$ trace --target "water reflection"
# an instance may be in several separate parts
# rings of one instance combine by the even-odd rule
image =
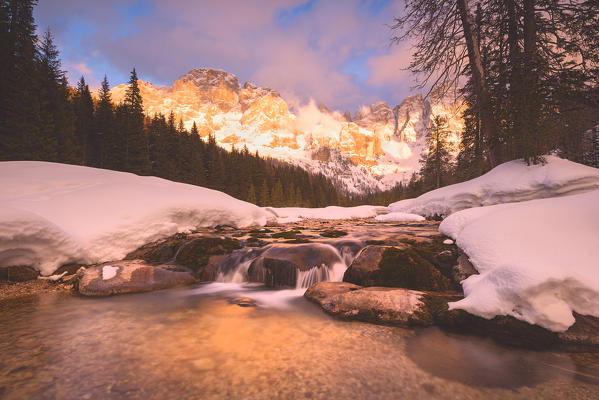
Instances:
[[[295,293],[281,293],[254,286],[220,287],[212,285],[101,299],[89,299],[48,295],[0,307],[0,399],[46,398],[72,399],[249,398],[256,399],[339,398],[379,399],[416,398],[597,398],[599,387],[592,382],[580,380],[570,371],[598,364],[595,355],[582,359],[506,349],[469,337],[447,335],[435,330],[416,331],[332,319]],[[241,307],[227,300],[240,296],[254,298],[258,307]],[[553,362],[564,369],[542,366]]]

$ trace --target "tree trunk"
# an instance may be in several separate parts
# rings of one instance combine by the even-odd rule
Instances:
[[[457,0],[457,4],[466,43],[474,90],[478,102],[480,106],[480,117],[482,124],[482,132],[486,139],[489,146],[489,161],[492,167],[496,166],[498,162],[498,154],[499,148],[498,143],[496,123],[491,109],[490,96],[485,77],[480,51],[479,42],[476,36],[472,16],[469,9],[468,0]]]
[[[532,162],[536,164],[541,151],[539,147],[537,127],[538,103],[536,87],[538,82],[538,75],[536,57],[536,33],[535,8],[535,0],[523,0],[524,14],[524,72],[527,78],[522,80],[522,87],[524,92],[523,101],[521,105],[523,109],[523,122],[522,133],[524,145],[522,154],[527,163]]]
[[[522,122],[522,112],[521,108],[523,103],[522,98],[522,69],[521,65],[522,59],[520,46],[518,42],[518,18],[516,8],[515,0],[504,0],[504,4],[507,11],[508,19],[509,64],[511,69],[509,75],[509,89],[510,111],[512,116],[513,122],[510,134],[510,148],[509,153],[511,158],[519,157],[518,152],[522,149],[518,142],[523,141]]]

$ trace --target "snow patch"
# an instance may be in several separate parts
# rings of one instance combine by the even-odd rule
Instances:
[[[464,209],[483,206],[575,194],[593,190],[599,189],[599,169],[586,166],[553,156],[545,156],[547,162],[543,165],[533,165],[529,166],[522,160],[515,160],[500,165],[480,177],[464,182],[452,185],[428,192],[414,199],[403,200],[389,205],[390,211],[415,213],[426,216],[441,215],[448,215]]]
[[[392,212],[390,213],[376,216],[374,220],[385,222],[410,222],[423,221],[426,219],[420,215],[410,213],[398,212]]]
[[[114,278],[117,274],[119,270],[118,266],[107,265],[102,268],[102,279],[104,280],[108,280]]]
[[[364,206],[348,207],[331,206],[323,208],[305,208],[295,207],[273,208],[266,208],[270,211],[276,213],[279,223],[296,222],[302,219],[326,219],[331,220],[346,219],[369,218],[375,217],[380,214],[386,211],[386,207],[378,206],[362,205]]]
[[[450,304],[450,309],[462,309],[473,314],[490,319],[497,315],[509,315],[530,323],[539,325],[553,331],[566,331],[574,322],[573,312],[599,317],[599,259],[595,253],[599,240],[599,189],[591,192],[569,196],[474,208],[457,212],[444,220],[440,226],[440,232],[455,239],[457,244],[467,255],[480,274],[471,276],[462,282],[465,299]],[[564,184],[572,181],[572,176],[578,176],[577,182],[581,182],[583,174],[570,170],[563,172],[559,192],[580,188],[582,185]],[[564,162],[564,166],[570,168],[572,163]]]
[[[143,244],[181,232],[222,224],[238,227],[263,226],[269,220],[275,220],[274,215],[252,204],[238,200],[221,192],[191,185],[173,182],[155,177],[63,164],[43,162],[18,161],[0,163],[0,266],[29,265],[40,271],[42,275],[49,275],[61,265],[76,262],[88,264],[120,259]]]

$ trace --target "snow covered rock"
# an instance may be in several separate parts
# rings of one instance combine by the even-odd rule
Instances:
[[[507,315],[556,332],[566,331],[575,321],[574,313],[599,317],[599,258],[595,252],[599,243],[599,189],[588,193],[516,203],[473,208],[452,214],[440,226],[441,233],[454,238],[457,244],[467,255],[479,274],[470,276],[462,282],[465,296],[463,300],[451,304],[451,308],[465,310],[470,313],[489,319],[499,315]],[[582,186],[573,184],[573,180],[567,179],[570,184],[562,185],[560,191],[580,190]],[[579,173],[577,181],[592,182],[590,174],[583,178]]]
[[[445,216],[464,209],[475,207],[568,195],[599,189],[599,169],[586,166],[553,156],[546,156],[547,164],[527,166],[522,160],[515,160],[500,165],[480,177],[464,182],[448,186],[428,192],[414,199],[403,200],[389,205],[389,211],[394,212],[403,212],[412,213],[428,216],[441,215]]]
[[[386,207],[378,206],[363,205],[352,207],[329,206],[324,208],[308,208],[292,207],[276,208],[268,207],[265,209],[278,216],[279,223],[296,222],[302,219],[326,219],[330,220],[345,219],[370,218],[374,217],[386,211]]]
[[[375,220],[383,222],[414,222],[423,221],[426,219],[419,215],[415,214],[400,212],[391,212],[391,213],[379,215],[375,217]]]
[[[177,267],[168,265],[154,266],[148,265],[140,260],[133,260],[131,261],[121,261],[114,263],[110,263],[87,268],[83,271],[78,287],[80,293],[87,296],[106,296],[118,294],[158,290],[175,286],[184,285],[193,283],[195,279],[190,273],[178,269]]]
[[[25,265],[31,266],[48,276],[62,264],[79,262],[87,264],[119,259],[144,244],[164,237],[198,228],[225,224],[240,227],[263,226],[272,215],[257,206],[236,199],[221,192],[153,177],[143,177],[128,173],[54,163],[20,161],[16,162],[0,162],[0,258],[0,266]]]

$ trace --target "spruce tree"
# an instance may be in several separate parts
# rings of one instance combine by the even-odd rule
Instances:
[[[146,132],[144,128],[143,102],[138,84],[138,78],[135,68],[132,70],[123,102],[123,110],[124,126],[122,127],[125,140],[125,167],[127,171],[141,175],[145,175],[151,173],[151,167],[149,155],[149,145]]]
[[[65,73],[61,68],[58,50],[54,44],[51,32],[47,30],[44,34],[38,50],[39,86],[40,108],[40,129],[44,132],[43,136],[48,138],[46,154],[46,159],[66,163],[82,163],[81,150],[75,132],[75,118],[68,98],[69,94]],[[53,146],[54,150],[49,152]]]
[[[35,60],[37,51],[35,45],[37,41],[33,16],[34,0],[10,0],[3,3],[1,18],[2,27],[0,31],[2,35],[1,43],[3,52],[0,56],[2,72],[0,88],[0,160],[45,160],[47,153],[53,153],[56,148],[52,140],[41,132],[40,109],[38,79],[38,73]]]
[[[89,88],[85,81],[83,75],[78,82],[76,91],[73,97],[73,106],[76,119],[76,132],[78,139],[81,144],[83,152],[83,159],[84,165],[93,166],[97,166],[96,158],[96,151],[97,147],[96,138],[97,137],[94,124],[94,107]]]
[[[98,96],[98,102],[96,107],[94,116],[95,128],[94,134],[97,139],[97,167],[104,168],[114,169],[116,166],[114,161],[114,157],[118,152],[122,145],[120,142],[120,137],[115,129],[114,123],[114,109],[111,97],[109,84],[106,76],[104,76]]]
[[[447,141],[449,134],[447,127],[447,119],[439,115],[435,115],[432,120],[431,126],[427,131],[428,148],[421,160],[422,167],[421,174],[425,184],[432,188],[437,188],[441,187],[442,181],[447,172],[451,160]]]
[[[280,207],[284,205],[284,197],[282,185],[280,179],[277,179],[273,187],[271,197],[272,206],[276,207]]]
[[[246,201],[253,204],[257,204],[257,201],[255,189],[253,183],[251,183],[248,190],[245,200]]]
[[[264,179],[261,186],[259,198],[259,205],[263,207],[266,206],[271,206],[271,200],[270,193],[266,179]]]

